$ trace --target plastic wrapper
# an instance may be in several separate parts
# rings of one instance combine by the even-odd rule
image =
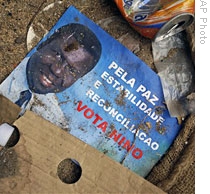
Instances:
[[[152,44],[153,54],[155,66],[156,67],[161,80],[164,95],[166,104],[168,108],[169,112],[172,117],[184,117],[189,114],[194,112],[195,107],[194,106],[194,95],[195,87],[194,82],[195,78],[194,74],[195,70],[193,62],[191,57],[189,45],[186,37],[186,32],[184,31],[172,36],[164,39],[160,41],[153,41]]]

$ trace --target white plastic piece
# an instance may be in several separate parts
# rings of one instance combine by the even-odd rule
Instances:
[[[4,124],[0,125],[0,144],[1,146],[5,146],[6,145],[14,130],[14,127],[13,127],[6,123],[2,123]]]

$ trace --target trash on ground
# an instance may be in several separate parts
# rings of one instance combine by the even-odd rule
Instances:
[[[173,142],[181,128],[176,118],[171,117],[164,102],[164,97],[160,80],[158,75],[143,61],[139,58],[130,50],[124,46],[73,6],[70,6],[61,17],[51,30],[42,39],[26,56],[14,70],[0,85],[0,93],[20,107],[22,110],[19,116],[25,115],[25,111],[29,110],[35,113],[56,125],[87,144],[95,148],[120,164],[141,176],[145,177],[166,152]],[[131,40],[130,35],[121,36],[122,42],[127,39]],[[109,19],[106,24],[113,21],[113,19]],[[133,39],[131,46],[135,45]]]
[[[143,36],[148,38],[153,39],[158,31],[169,21],[171,20],[173,21],[168,23],[170,23],[170,30],[171,28],[170,34],[174,34],[184,29],[192,23],[194,18],[195,6],[195,0],[187,0],[183,1],[175,0],[171,1],[165,0],[135,0],[131,1],[115,0],[115,2],[121,12],[123,16],[129,23],[133,28]],[[176,20],[176,24],[174,26],[174,20]],[[184,18],[183,16],[184,13]]]
[[[167,38],[163,39],[160,41],[153,40],[152,44],[153,54],[155,67],[157,68],[158,74],[160,77],[163,89],[166,104],[170,114],[173,117],[184,117],[189,114],[194,112],[195,107],[194,106],[194,101],[195,99],[194,94],[195,90],[194,81],[195,78],[194,73],[194,65],[192,61],[191,54],[188,41],[187,40],[186,31],[181,32]]]

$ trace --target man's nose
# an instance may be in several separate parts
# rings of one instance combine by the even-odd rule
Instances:
[[[62,77],[63,76],[65,67],[68,63],[64,60],[65,61],[60,61],[56,63],[53,63],[50,68],[51,68],[52,73],[58,77]]]

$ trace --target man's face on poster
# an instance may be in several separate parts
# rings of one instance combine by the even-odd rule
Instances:
[[[35,52],[30,59],[30,63],[28,65],[27,70],[29,86],[32,91],[43,94],[48,93],[55,93],[60,92],[64,90],[70,86],[77,80],[91,70],[95,64],[94,63],[94,58],[88,50],[86,50],[85,46],[79,43],[74,36],[74,32],[70,34],[66,34],[56,37],[51,41],[47,44],[46,44]]]

